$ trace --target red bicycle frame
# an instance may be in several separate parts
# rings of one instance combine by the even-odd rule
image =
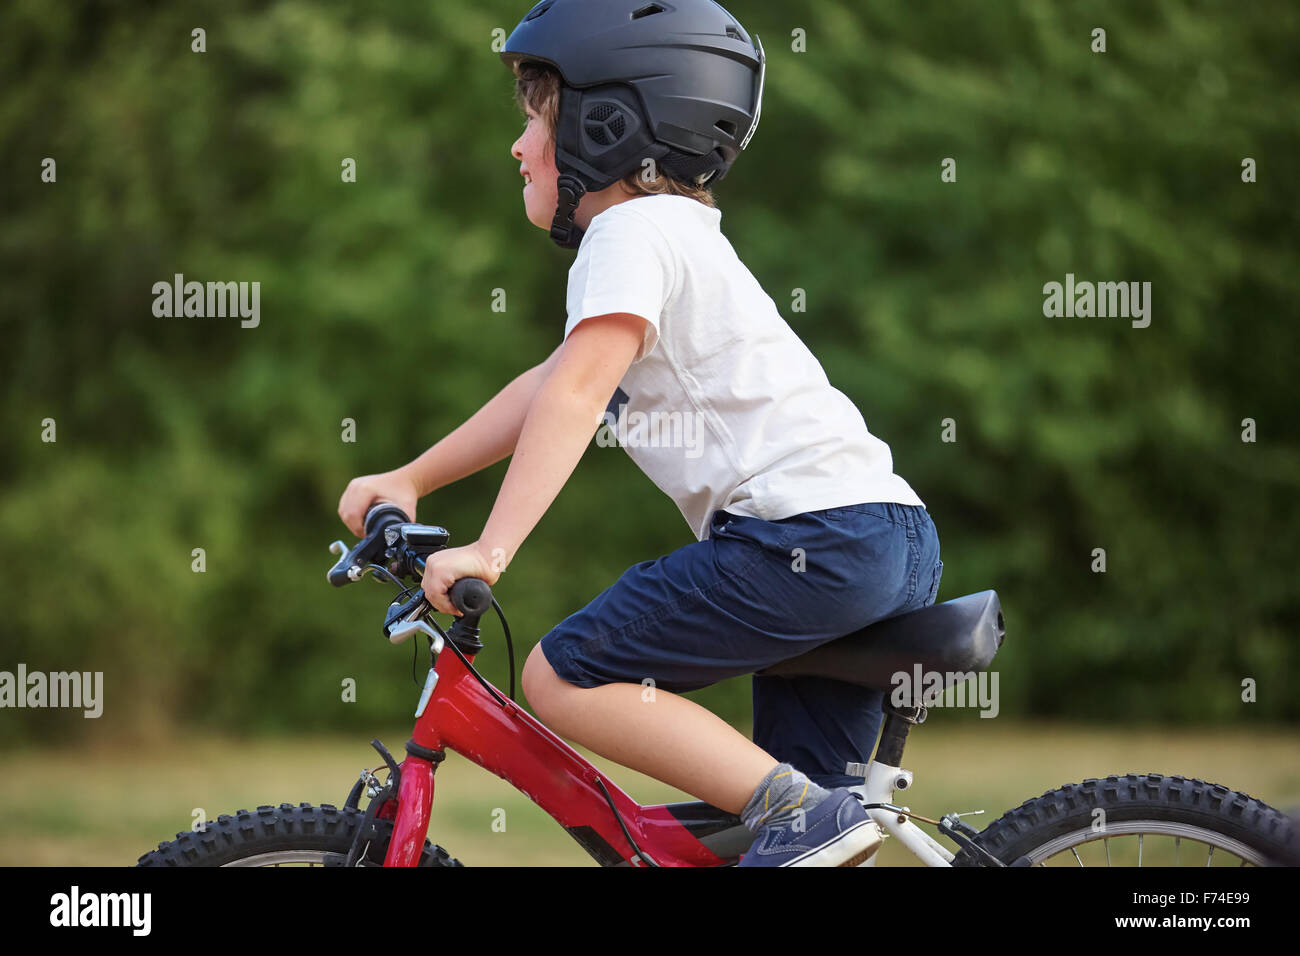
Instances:
[[[434,794],[434,772],[446,749],[451,749],[512,784],[559,822],[599,863],[609,865],[716,866],[734,863],[753,838],[737,817],[703,802],[639,805],[582,756],[521,707],[500,694],[503,704],[493,697],[449,647],[437,659],[435,687],[415,725],[401,769],[396,808],[391,801],[377,815],[395,820],[384,866],[416,866],[424,849]]]

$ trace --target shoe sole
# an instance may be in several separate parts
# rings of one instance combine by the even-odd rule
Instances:
[[[875,853],[883,842],[874,821],[867,820],[856,824],[838,835],[834,840],[781,865],[786,866],[835,866],[846,867],[859,865]],[[860,840],[864,835],[869,838],[867,844],[862,844]],[[870,828],[867,832],[863,833],[863,828]]]

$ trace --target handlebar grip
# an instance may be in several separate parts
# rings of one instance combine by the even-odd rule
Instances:
[[[368,510],[364,520],[364,529],[367,537],[386,526],[399,523],[409,523],[410,519],[398,506],[388,502],[376,502]]]
[[[448,593],[451,603],[466,616],[476,618],[486,612],[492,605],[492,593],[489,585],[481,579],[473,578],[462,578],[454,583]]]

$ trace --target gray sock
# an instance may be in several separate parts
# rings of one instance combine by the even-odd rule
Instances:
[[[782,763],[775,766],[759,785],[751,799],[742,811],[741,818],[745,825],[756,834],[765,825],[786,823],[815,806],[829,795],[828,791],[811,782],[805,775],[788,764]]]

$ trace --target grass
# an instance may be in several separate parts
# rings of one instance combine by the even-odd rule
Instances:
[[[192,825],[196,809],[208,816],[269,803],[342,803],[359,770],[380,763],[365,735],[238,740],[218,737],[179,737],[145,747],[104,746],[91,749],[14,749],[0,754],[0,865],[132,866],[140,855]],[[932,712],[930,720],[910,737],[903,764],[915,774],[914,789],[896,794],[897,802],[927,816],[982,809],[987,813],[965,819],[981,829],[1004,811],[1061,784],[1114,773],[1154,771],[1200,777],[1245,792],[1285,811],[1300,808],[1300,734],[1284,729],[1189,730],[1152,727],[1130,730],[1038,723],[944,721],[945,714]],[[504,781],[452,752],[438,770],[430,837],[468,865],[570,866],[596,864],[547,814]],[[583,751],[585,755],[642,804],[691,799],[687,794]],[[885,841],[877,865],[914,865],[916,861],[892,840]],[[377,735],[398,755],[410,729],[404,725]],[[504,812],[504,832],[492,824]]]

